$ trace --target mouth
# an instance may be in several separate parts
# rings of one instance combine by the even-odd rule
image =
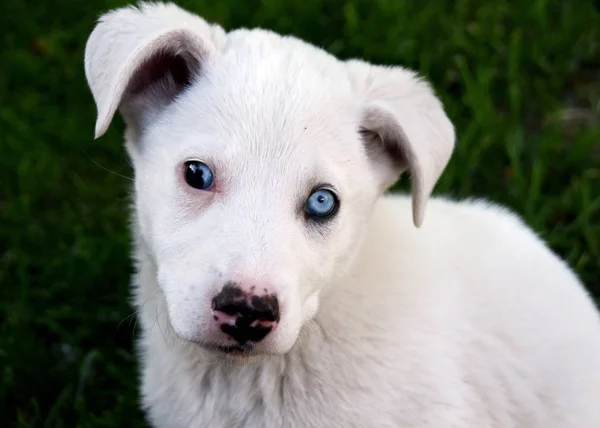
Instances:
[[[254,350],[254,345],[247,342],[242,344],[229,345],[225,346],[219,345],[203,345],[203,348],[213,352],[231,357],[238,358],[246,358],[258,355]]]

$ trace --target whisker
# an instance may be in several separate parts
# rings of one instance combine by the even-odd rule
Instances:
[[[117,176],[128,180],[132,182],[134,181],[133,178],[124,175],[110,169],[102,165],[94,159],[87,153],[85,153],[88,158],[97,166],[104,170]]]
[[[134,310],[131,314],[122,319],[119,323],[116,329],[118,330],[120,329],[122,324],[127,320],[130,320],[130,323],[133,316],[134,318],[137,314],[137,311]]]

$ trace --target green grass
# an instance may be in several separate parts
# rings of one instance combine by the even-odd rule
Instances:
[[[122,122],[120,118],[102,140],[92,140],[96,109],[85,83],[82,60],[83,45],[99,13],[124,3],[120,1],[61,1],[4,0],[0,17],[0,322],[0,417],[4,427],[144,427],[138,407],[136,362],[132,344],[135,323],[128,301],[128,280],[131,273],[127,222],[129,169],[121,143]],[[591,0],[498,0],[487,2],[472,0],[351,0],[233,0],[220,2],[197,0],[180,3],[229,28],[259,25],[304,38],[342,57],[361,57],[374,62],[403,64],[425,73],[442,97],[459,136],[456,152],[436,191],[458,197],[483,196],[508,205],[518,212],[575,268],[596,298],[600,296],[600,12]]]

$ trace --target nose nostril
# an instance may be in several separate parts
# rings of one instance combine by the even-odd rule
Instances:
[[[266,321],[277,321],[279,318],[279,304],[277,298],[273,295],[269,295],[265,296],[252,296],[251,300],[251,304],[253,311],[252,315],[255,320],[262,318]]]
[[[236,306],[231,305],[228,305],[220,307],[215,307],[212,309],[231,316],[241,316],[240,311],[241,308]]]
[[[269,310],[259,311],[253,310],[247,317],[253,321],[266,322],[275,322],[279,320],[279,312],[274,310]]]

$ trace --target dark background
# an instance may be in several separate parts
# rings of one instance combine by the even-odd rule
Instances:
[[[92,0],[3,0],[0,10],[0,425],[7,427],[144,427],[138,407],[136,362],[132,342],[135,332],[135,318],[129,305],[130,247],[127,219],[131,171],[122,148],[122,121],[118,117],[106,136],[94,142],[95,106],[85,82],[82,53],[87,38],[98,15],[125,2]],[[178,3],[230,29],[242,26],[262,26],[306,39],[343,58],[360,57],[373,62],[402,64],[419,70],[433,82],[458,130],[457,150],[436,191],[457,197],[482,196],[511,206],[577,270],[591,292],[600,297],[600,14],[596,3],[584,0],[405,1],[401,0],[237,0],[219,1],[197,0]]]

